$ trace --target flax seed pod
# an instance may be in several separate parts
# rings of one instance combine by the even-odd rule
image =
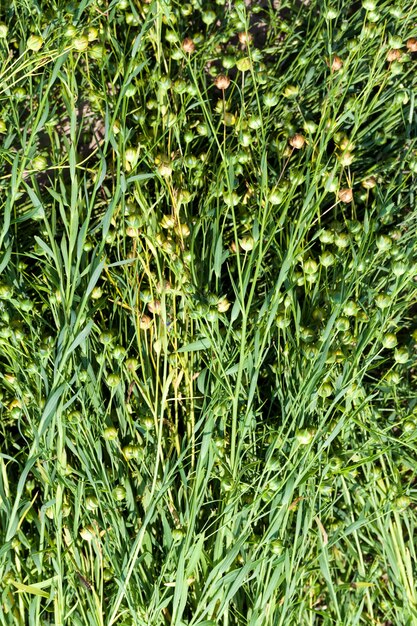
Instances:
[[[299,150],[300,149],[305,145],[305,137],[301,134],[297,133],[289,139],[289,142],[292,147]]]

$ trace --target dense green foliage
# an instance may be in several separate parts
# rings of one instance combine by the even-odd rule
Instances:
[[[325,0],[266,2],[183,0],[82,0],[72,4],[59,0],[11,0],[0,7],[0,204],[0,621],[1,625],[148,626],[210,626],[417,625],[416,357],[417,349],[416,131],[417,1],[393,2]]]

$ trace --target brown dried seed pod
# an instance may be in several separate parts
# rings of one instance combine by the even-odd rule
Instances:
[[[411,38],[409,38],[406,43],[407,49],[411,52],[417,52],[417,39],[413,37]]]
[[[238,35],[239,42],[243,45],[247,45],[247,44],[252,42],[253,38],[251,34],[246,32],[240,32]]]
[[[152,322],[151,318],[147,315],[143,315],[140,317],[139,324],[140,329],[145,330],[149,329],[152,323]]]
[[[339,200],[345,203],[348,203],[352,202],[353,198],[353,192],[351,188],[345,188],[340,190],[338,194]]]
[[[230,78],[226,76],[221,74],[216,77],[214,82],[216,87],[221,90],[223,91],[227,89],[228,88],[230,84]]]
[[[386,57],[388,62],[392,62],[400,59],[401,57],[401,51],[397,49],[392,49],[390,50],[389,50]]]
[[[370,189],[375,187],[377,183],[376,178],[373,176],[370,177],[366,179],[362,182],[362,186],[366,189]]]
[[[188,37],[184,39],[182,43],[182,50],[188,54],[192,54],[195,50],[195,45],[192,39]]]
[[[158,293],[161,293],[165,291],[169,291],[171,289],[171,285],[170,281],[166,280],[162,281],[159,281],[157,284],[157,289]]]
[[[301,134],[298,133],[289,139],[289,142],[292,147],[296,149],[302,149],[305,143],[305,137]]]
[[[161,310],[161,303],[159,300],[155,300],[148,303],[148,308],[150,312],[156,314],[160,314]]]
[[[340,70],[343,66],[343,62],[341,58],[337,55],[336,54],[333,58],[331,66],[332,71],[334,71],[335,72]]]

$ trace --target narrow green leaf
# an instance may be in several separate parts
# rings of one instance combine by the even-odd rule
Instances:
[[[194,352],[207,349],[211,347],[211,341],[207,338],[202,338],[202,339],[189,343],[179,348],[177,351],[179,353]]]
[[[10,580],[9,582],[19,590],[19,591],[28,593],[34,595],[46,598],[49,598],[49,594],[43,591],[37,587],[33,585],[28,585],[18,582],[19,581]]]

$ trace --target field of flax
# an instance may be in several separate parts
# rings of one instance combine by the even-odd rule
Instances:
[[[242,1],[209,0],[8,0],[0,8],[0,625],[14,626],[417,626],[417,456],[417,138],[417,1],[323,0]]]

